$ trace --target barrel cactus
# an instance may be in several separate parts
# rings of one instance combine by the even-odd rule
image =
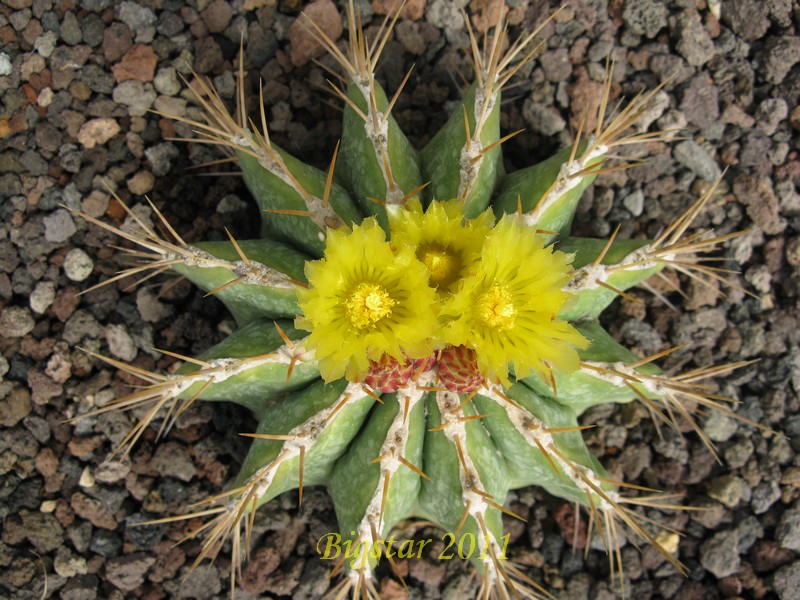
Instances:
[[[225,340],[166,375],[101,358],[145,380],[146,386],[98,411],[137,409],[143,416],[121,445],[124,452],[156,420],[164,433],[194,401],[227,401],[244,405],[253,415],[252,445],[233,486],[181,518],[208,518],[195,534],[205,536],[198,562],[213,557],[232,538],[232,591],[239,563],[248,552],[254,514],[260,505],[288,490],[320,485],[329,488],[339,522],[334,571],[344,573],[335,594],[376,597],[374,571],[381,558],[393,559],[386,542],[397,523],[416,516],[434,522],[450,534],[454,549],[471,560],[481,578],[480,597],[547,596],[546,591],[506,558],[502,516],[517,516],[504,505],[508,490],[534,485],[577,505],[605,545],[619,582],[624,580],[618,540],[623,531],[654,545],[678,570],[684,567],[662,541],[663,532],[642,508],[678,508],[673,497],[613,480],[585,445],[578,417],[595,404],[641,401],[656,421],[677,427],[683,419],[702,437],[694,416],[698,406],[734,414],[723,399],[709,391],[705,381],[740,365],[721,365],[668,377],[654,363],[670,351],[639,358],[615,341],[599,322],[600,313],[617,297],[667,268],[697,279],[727,281],[726,271],[705,261],[729,236],[686,232],[714,192],[712,188],[654,240],[591,239],[571,236],[571,223],[582,193],[598,174],[631,164],[609,164],[617,147],[668,138],[672,133],[631,130],[652,101],[652,91],[610,111],[608,82],[593,130],[579,129],[574,144],[541,163],[508,174],[504,169],[500,125],[501,93],[518,69],[535,55],[536,31],[510,43],[502,22],[483,42],[470,35],[474,80],[442,129],[418,152],[390,114],[400,89],[390,99],[373,74],[398,13],[388,19],[374,40],[366,39],[351,1],[348,6],[349,44],[341,49],[310,21],[306,23],[341,69],[347,85],[330,84],[344,103],[343,132],[327,171],[306,165],[270,141],[263,106],[249,119],[242,84],[234,115],[209,84],[198,78],[194,84],[205,121],[190,121],[203,141],[224,147],[237,162],[263,217],[261,239],[189,244],[162,218],[165,237],[129,210],[136,227],[122,231],[84,215],[142,248],[128,250],[140,263],[118,276],[174,270],[223,302],[239,326]]]

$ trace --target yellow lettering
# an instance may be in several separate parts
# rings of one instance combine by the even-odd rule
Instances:
[[[337,533],[328,533],[321,537],[317,544],[316,550],[318,554],[320,554],[322,560],[332,560],[337,558],[340,556],[342,549],[340,545],[341,539],[341,535]],[[322,543],[325,539],[325,546],[324,551],[319,550]],[[331,553],[335,548],[335,554],[331,555]]]
[[[414,540],[407,540],[402,543],[398,549],[397,557],[401,558],[413,558],[414,554]]]

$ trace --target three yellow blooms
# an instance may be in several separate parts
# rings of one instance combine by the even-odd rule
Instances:
[[[557,318],[570,295],[562,289],[569,281],[571,256],[544,246],[543,237],[521,224],[515,216],[506,215],[495,225],[491,209],[470,220],[464,220],[460,201],[432,202],[426,211],[415,198],[403,206],[388,207],[390,242],[374,218],[366,219],[363,224],[328,232],[324,258],[306,264],[309,288],[298,290],[297,298],[304,315],[297,318],[297,326],[311,332],[306,346],[315,351],[322,377],[328,382],[344,376],[351,381],[361,381],[373,364],[388,355],[403,364],[408,359],[422,359],[447,346],[463,346],[473,351],[480,374],[489,380],[508,384],[509,365],[518,379],[536,373],[547,377],[551,369],[571,371],[578,366],[577,348],[585,348],[588,342],[567,322]]]

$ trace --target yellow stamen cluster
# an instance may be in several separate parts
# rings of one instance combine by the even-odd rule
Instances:
[[[442,247],[437,244],[433,243],[417,250],[417,256],[429,271],[430,275],[430,283],[438,289],[445,289],[452,283],[457,280],[461,265],[460,257],[450,250]]]
[[[505,216],[493,227],[494,218],[489,209],[474,220],[464,220],[459,201],[433,202],[425,211],[416,198],[403,207],[389,207],[390,243],[373,218],[350,230],[329,231],[324,259],[306,264],[310,288],[297,291],[302,314],[296,325],[311,332],[307,345],[315,350],[323,377],[328,381],[344,375],[351,380],[362,379],[370,363],[388,355],[400,360],[423,357],[444,346],[464,346],[475,351],[480,373],[489,380],[509,383],[509,365],[518,378],[533,373],[548,377],[551,369],[572,370],[579,364],[576,348],[585,347],[587,343],[570,324],[556,317],[570,295],[562,289],[567,284],[571,257],[543,245],[542,238],[520,224],[515,217]]]
[[[352,325],[359,329],[374,327],[376,323],[385,317],[390,316],[396,301],[391,298],[383,286],[372,283],[361,282],[345,301],[346,311]]]
[[[405,245],[413,247],[417,257],[428,269],[430,285],[436,289],[441,299],[456,288],[459,281],[468,275],[470,269],[480,258],[481,248],[495,221],[491,211],[486,211],[473,220],[465,221],[460,200],[452,200],[444,202],[433,202],[424,212],[418,199],[414,198],[404,206],[388,206],[389,221],[392,243],[399,247]]]
[[[502,285],[494,285],[484,292],[477,298],[476,309],[476,316],[486,325],[494,328],[500,331],[504,331],[513,328],[517,311],[513,303],[513,298],[507,287]]]

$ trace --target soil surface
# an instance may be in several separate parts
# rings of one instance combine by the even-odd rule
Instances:
[[[0,5],[0,402],[0,598],[225,598],[229,588],[229,544],[214,563],[203,562],[188,575],[201,546],[197,539],[176,545],[199,521],[137,527],[141,521],[179,514],[190,504],[222,490],[235,474],[248,445],[236,434],[254,429],[247,413],[231,406],[196,404],[160,443],[150,428],[127,457],[110,454],[134,422],[132,415],[113,413],[68,424],[65,420],[122,395],[139,382],[90,357],[81,347],[150,370],[169,370],[175,361],[152,348],[194,355],[222,339],[234,326],[221,304],[183,281],[151,280],[135,288],[125,280],[79,297],[78,292],[113,275],[122,265],[113,246],[121,240],[69,214],[64,205],[119,225],[126,219],[108,188],[149,219],[146,193],[186,241],[225,239],[224,226],[241,240],[255,235],[258,214],[241,181],[226,163],[200,166],[223,157],[214,148],[170,139],[191,136],[191,129],[149,111],[197,117],[198,108],[182,79],[195,71],[209,78],[233,106],[234,64],[243,38],[249,107],[255,110],[261,81],[273,141],[307,162],[325,168],[341,130],[341,105],[326,89],[326,70],[310,61],[316,49],[297,17],[306,8],[335,33],[340,19],[331,0],[138,0],[4,0]],[[673,144],[649,143],[630,150],[644,165],[600,176],[587,192],[576,217],[577,233],[605,237],[621,222],[621,238],[654,236],[701,195],[725,168],[718,195],[696,225],[723,233],[748,230],[725,246],[739,288],[708,287],[678,276],[686,298],[663,286],[661,299],[641,289],[632,293],[644,303],[619,300],[602,318],[614,335],[642,355],[688,343],[662,363],[671,373],[722,362],[755,361],[717,380],[719,393],[739,401],[732,410],[775,431],[769,433],[718,413],[699,418],[703,432],[715,443],[721,462],[717,463],[694,432],[657,431],[641,406],[601,407],[584,415],[590,446],[614,476],[639,485],[684,493],[683,504],[706,510],[664,513],[659,518],[682,533],[676,555],[689,569],[684,577],[651,548],[623,547],[628,597],[680,599],[800,598],[800,363],[797,301],[800,278],[800,106],[800,7],[790,0],[566,0],[559,16],[545,28],[538,58],[522,70],[504,99],[502,129],[524,131],[504,145],[508,170],[539,161],[570,142],[583,109],[598,101],[606,63],[613,60],[613,96],[620,99],[664,84],[648,117],[650,128],[681,130]],[[409,0],[379,67],[379,79],[392,94],[412,64],[416,66],[393,114],[419,148],[448,116],[470,71],[461,4],[482,33],[500,4],[494,0]],[[275,597],[320,598],[329,589],[328,566],[315,555],[316,540],[337,528],[331,502],[322,489],[306,489],[301,507],[295,491],[276,499],[257,513],[252,556],[237,583],[237,598]],[[559,599],[618,598],[603,549],[573,552],[571,507],[533,487],[512,493],[507,504],[528,523],[509,521],[511,555]],[[399,561],[407,589],[384,567],[381,588],[384,598],[465,598],[476,590],[468,564],[427,558]],[[549,0],[508,0],[512,36],[540,24],[559,4]],[[390,0],[358,1],[365,28],[376,29]],[[441,531],[416,527],[405,532],[420,539],[441,539]]]

